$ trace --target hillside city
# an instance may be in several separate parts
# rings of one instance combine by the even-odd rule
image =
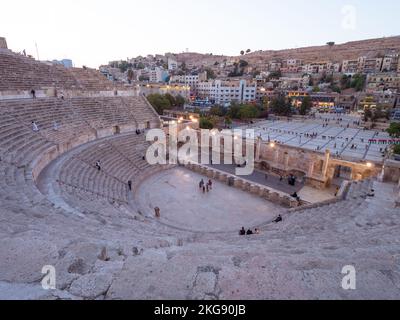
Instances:
[[[153,93],[149,100],[158,99],[154,94],[169,94],[180,97],[178,105],[193,111],[207,111],[210,115],[224,116],[228,113],[223,110],[237,104],[248,106],[240,118],[264,117],[270,112],[280,115],[308,114],[311,110],[320,112],[337,113],[347,113],[354,112],[362,115],[365,120],[372,122],[394,119],[400,120],[400,37],[362,41],[341,45],[330,42],[325,47],[287,50],[273,53],[253,52],[249,49],[241,51],[237,57],[205,55],[190,53],[141,56],[123,61],[114,61],[100,67],[100,71],[112,81],[135,84],[144,86],[146,92]],[[154,105],[162,111],[172,107],[167,101],[158,101]],[[307,54],[307,50],[314,49],[314,57]]]

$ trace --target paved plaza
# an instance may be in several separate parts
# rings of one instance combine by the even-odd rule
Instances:
[[[159,207],[161,211],[160,222],[172,226],[188,230],[203,232],[236,232],[243,226],[247,228],[253,228],[261,224],[272,220],[279,214],[283,212],[283,208],[270,202],[217,181],[213,181],[213,189],[207,194],[199,190],[199,183],[201,179],[208,181],[206,177],[179,167],[154,175],[142,184],[135,197],[148,214],[152,215],[155,207]]]
[[[352,160],[357,161],[361,160],[368,161],[381,162],[384,158],[384,152],[387,145],[376,143],[370,143],[370,139],[377,140],[390,140],[391,138],[389,134],[385,132],[360,129],[353,124],[353,121],[357,121],[355,117],[351,117],[341,122],[336,121],[334,117],[327,123],[322,119],[298,121],[262,121],[250,126],[240,127],[243,129],[255,129],[255,137],[260,137],[264,141],[271,141],[295,147],[298,147],[323,153],[329,148],[333,156],[341,157],[346,160]]]

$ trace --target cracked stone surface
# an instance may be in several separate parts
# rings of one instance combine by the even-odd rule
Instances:
[[[261,235],[240,237],[236,232],[196,232],[168,226],[150,216],[142,215],[140,220],[98,213],[108,223],[104,224],[90,215],[82,217],[66,214],[56,208],[44,210],[42,205],[26,208],[4,200],[1,209],[0,240],[4,245],[0,246],[0,299],[93,299],[97,300],[110,299],[199,299],[378,299],[400,299],[400,269],[399,210],[392,205],[392,186],[375,182],[376,197],[353,199],[326,206],[283,215],[284,221],[279,224],[272,224],[267,221],[260,226]],[[341,288],[342,275],[341,271],[344,265],[354,265],[357,271],[357,290],[347,292]],[[56,290],[44,290],[41,286],[41,268],[45,265],[54,265],[56,269]]]

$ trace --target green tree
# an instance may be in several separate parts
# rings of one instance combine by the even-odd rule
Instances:
[[[242,107],[241,105],[238,115],[239,119],[252,119],[257,118],[259,113],[257,108],[255,106],[251,105],[243,105]]]
[[[227,113],[227,109],[219,105],[216,105],[212,107],[209,112],[210,114],[211,115],[221,117],[225,116]]]
[[[176,100],[174,96],[168,93],[167,93],[163,96],[167,99],[168,99],[169,102],[171,106],[176,106]]]
[[[392,122],[387,130],[387,132],[393,137],[400,137],[400,123],[398,122]]]
[[[285,96],[281,94],[282,95],[280,95],[272,100],[270,104],[270,109],[274,114],[286,116],[290,116],[292,113],[292,108],[290,102],[286,100]]]
[[[348,75],[343,75],[341,79],[340,80],[340,85],[342,90],[343,90],[347,89],[351,87],[351,77],[347,76]]]
[[[210,130],[214,128],[214,124],[213,123],[210,119],[205,117],[201,117],[200,120],[199,125],[201,129],[208,129]]]
[[[318,86],[314,86],[313,91],[313,92],[317,93],[321,91],[321,90]]]
[[[358,92],[363,90],[365,86],[366,80],[366,76],[361,74],[355,74],[352,79],[351,82],[351,88],[353,88]]]
[[[228,112],[228,116],[233,119],[239,119],[239,115],[240,107],[236,102],[232,103],[230,107]]]
[[[311,110],[312,106],[312,102],[310,97],[308,96],[304,97],[304,98],[300,108],[300,115],[306,115]]]
[[[172,106],[170,101],[165,95],[157,94],[151,94],[147,96],[147,98],[150,103],[158,113],[158,114],[162,115],[164,110],[169,109],[171,109]]]
[[[185,98],[183,96],[179,95],[178,94],[175,98],[175,102],[176,106],[180,108],[184,107],[185,103]]]
[[[393,153],[399,155],[400,155],[400,145],[395,145],[393,148]]]
[[[215,79],[216,77],[215,72],[210,68],[206,68],[205,70],[207,74],[207,79]]]
[[[132,69],[128,69],[127,76],[128,82],[131,83],[133,79],[134,75],[134,73]]]
[[[367,107],[364,111],[364,121],[367,122],[370,120],[368,119],[372,119],[373,115],[372,111],[368,108]]]
[[[231,118],[228,116],[226,116],[224,120],[225,124],[226,127],[230,127],[232,124],[233,123]]]
[[[340,94],[341,93],[341,89],[338,85],[334,84],[330,86],[330,88],[332,91]]]

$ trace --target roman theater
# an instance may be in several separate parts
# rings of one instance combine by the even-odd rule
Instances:
[[[145,140],[148,129],[169,129],[137,86],[112,83],[96,70],[64,67],[37,61],[4,48],[0,52],[0,299],[179,299],[400,299],[400,240],[399,197],[400,165],[398,161],[383,159],[377,146],[357,151],[347,148],[352,141],[387,138],[383,133],[378,134],[350,127],[346,130],[334,125],[325,129],[319,122],[265,122],[249,126],[254,130],[255,172],[249,176],[236,176],[234,166],[226,164],[201,164],[195,160],[178,164],[150,165],[145,156],[151,142]],[[343,268],[350,265],[357,269],[357,290],[342,289]],[[54,266],[56,271],[56,289],[42,289],[43,266]],[[310,133],[327,132],[319,139],[300,140],[296,133]],[[213,181],[212,192],[199,192],[200,179]],[[261,233],[250,236],[239,236],[241,227],[258,229]],[[279,177],[296,176],[298,183],[291,187]],[[182,127],[190,126],[197,131],[196,122],[187,121]],[[345,145],[338,155],[334,144]],[[301,197],[299,202],[290,195],[295,192]],[[279,215],[284,219],[279,223],[273,222]],[[372,188],[375,197],[366,196]],[[156,207],[160,209],[160,217],[155,216]],[[340,142],[332,142],[335,136]]]

